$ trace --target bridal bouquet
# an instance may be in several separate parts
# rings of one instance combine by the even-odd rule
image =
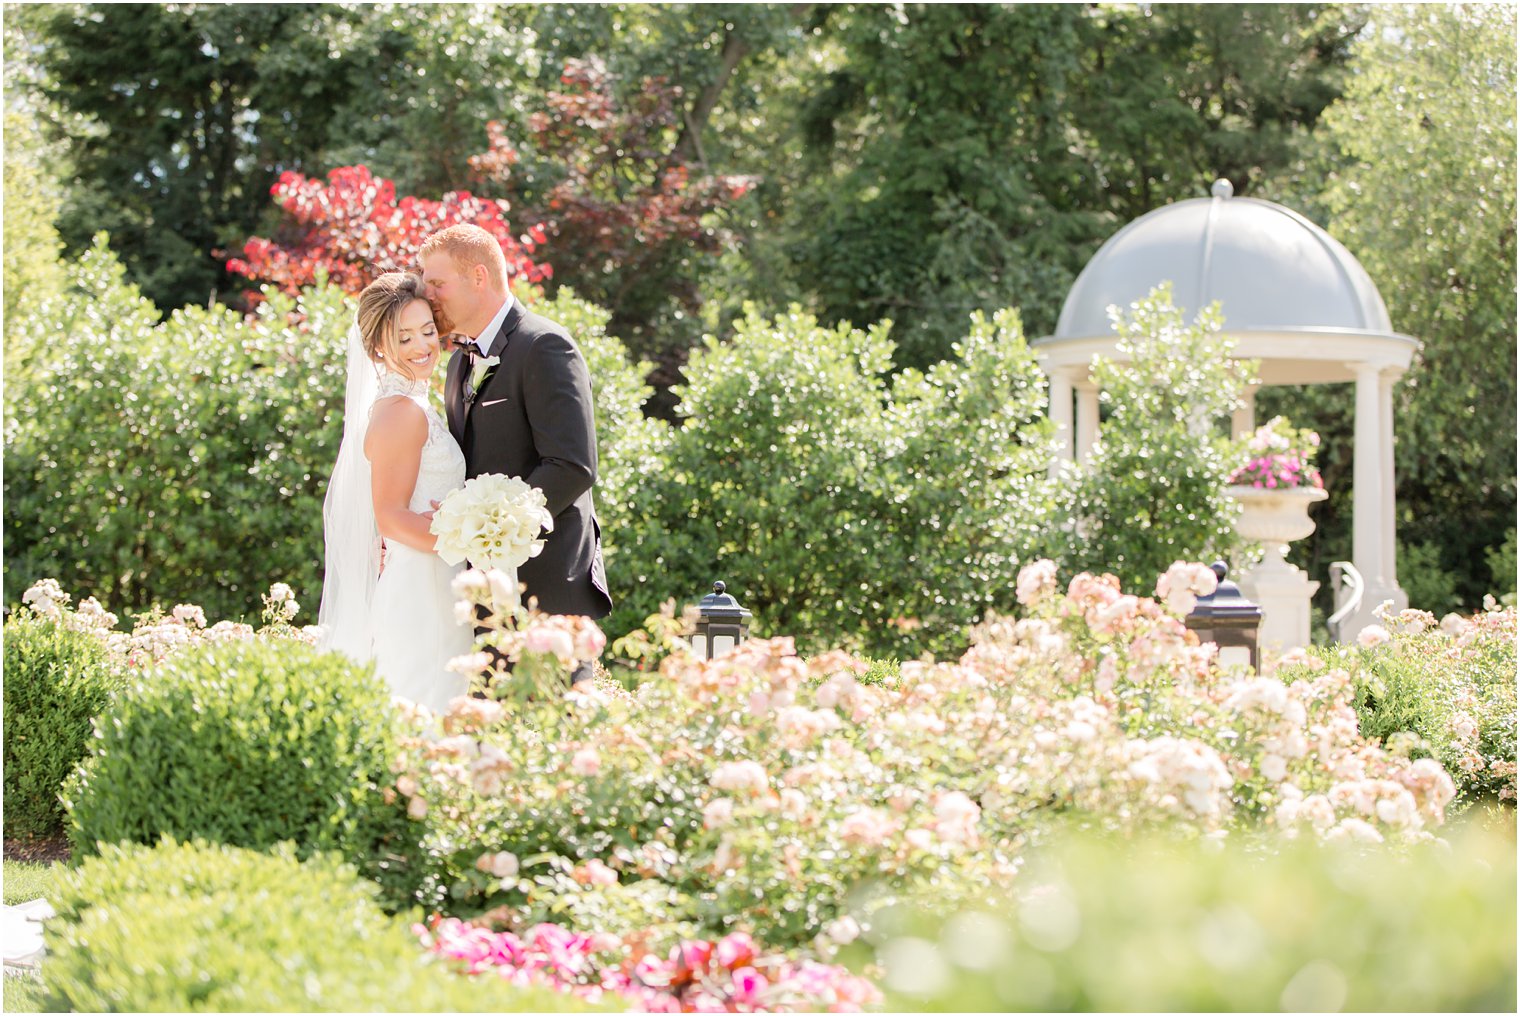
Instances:
[[[520,479],[499,474],[483,474],[468,481],[443,499],[431,522],[430,530],[436,537],[436,551],[445,562],[453,565],[468,559],[472,565],[484,569],[513,570],[540,553],[544,545],[541,534],[553,530],[553,519],[547,509],[544,493]]]

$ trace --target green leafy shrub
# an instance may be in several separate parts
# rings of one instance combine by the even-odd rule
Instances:
[[[1461,602],[1457,589],[1459,578],[1457,573],[1443,567],[1441,548],[1436,544],[1427,542],[1410,544],[1398,542],[1397,571],[1411,606],[1438,616],[1458,608]]]
[[[1005,579],[1049,528],[1048,439],[1042,379],[1014,311],[974,319],[952,358],[924,373],[906,369],[892,378],[893,348],[887,323],[862,331],[843,325],[827,328],[797,307],[771,320],[750,309],[726,342],[709,337],[686,366],[686,383],[676,388],[685,424],[670,439],[662,469],[643,478],[638,507],[642,520],[623,540],[616,560],[624,595],[610,628],[631,631],[669,596],[696,599],[720,578],[753,614],[757,633],[790,632],[811,649],[835,641],[899,656],[964,643],[966,629],[993,603],[1012,603]]]
[[[1516,606],[1517,579],[1517,545],[1517,530],[1511,529],[1506,533],[1504,541],[1498,546],[1490,548],[1484,555],[1489,568],[1494,591],[1499,595],[1500,602],[1510,606]]]
[[[31,358],[24,382],[7,388],[5,406],[6,484],[4,540],[7,603],[24,584],[46,575],[133,612],[189,599],[211,615],[236,620],[257,616],[260,594],[274,575],[287,582],[312,614],[320,599],[323,501],[341,433],[351,301],[336,287],[312,287],[293,298],[272,290],[248,318],[222,306],[181,308],[160,322],[158,310],[131,285],[103,238],[68,269],[65,292],[27,304],[34,309],[6,331],[50,337]],[[598,490],[609,544],[629,526],[637,499],[623,490],[639,473],[655,471],[648,456],[656,425],[641,418],[644,365],[630,364],[621,343],[605,333],[606,313],[566,292],[541,308],[571,329],[592,367],[603,474]]]
[[[66,777],[86,754],[94,718],[102,713],[122,679],[100,638],[21,607],[4,623],[4,835],[25,838],[53,835],[63,831],[64,814],[58,795]]]
[[[1406,610],[1365,631],[1359,645],[1318,647],[1284,660],[1276,675],[1290,681],[1328,666],[1349,672],[1356,692],[1353,700],[1363,736],[1379,739],[1413,757],[1435,757],[1455,779],[1457,809],[1482,801],[1516,801],[1516,607],[1485,611],[1466,619],[1452,613],[1440,622],[1424,611]]]
[[[1126,316],[1113,311],[1120,358],[1095,358],[1093,376],[1107,413],[1098,442],[1082,471],[1066,486],[1065,513],[1070,520],[1062,563],[1069,572],[1113,573],[1128,589],[1149,590],[1172,562],[1179,560],[1211,560],[1227,556],[1238,541],[1232,526],[1237,509],[1223,490],[1236,463],[1233,445],[1216,422],[1231,411],[1252,367],[1229,358],[1233,343],[1220,333],[1224,323],[1215,307],[1200,312],[1192,325],[1186,324],[1167,283],[1133,305]]]
[[[1326,1011],[1514,1011],[1516,999],[1515,853],[1512,835],[1474,833],[1458,838],[1452,848],[1425,844],[1403,853],[1304,843],[1264,852],[1161,840],[1117,841],[1067,835],[1031,857],[1015,893],[955,907],[921,896],[879,914],[853,959],[882,965],[889,1009],[900,1011]]]
[[[590,1008],[564,994],[513,987],[499,979],[477,981],[462,977],[425,954],[403,917],[388,917],[377,902],[375,888],[328,854],[300,862],[288,843],[267,854],[200,841],[183,844],[167,839],[155,847],[111,845],[59,881],[55,918],[46,925],[46,1011],[575,1011]]]
[[[409,864],[416,854],[416,836],[399,804],[386,802],[379,787],[395,751],[397,713],[380,678],[335,654],[323,654],[301,643],[243,641],[185,649],[145,672],[123,691],[102,719],[88,759],[65,793],[75,851],[93,854],[103,842],[151,843],[166,835],[262,849],[284,840],[294,841],[303,857],[322,850],[337,850],[386,887],[393,901],[404,902],[411,892]]]
[[[217,616],[240,618],[257,609],[258,593],[271,573],[287,578],[309,603],[316,603],[322,554],[321,503],[340,431],[345,368],[342,346],[352,313],[338,289],[313,289],[296,300],[274,296],[249,320],[222,306],[182,308],[160,323],[158,311],[131,286],[102,238],[71,267],[68,292],[44,303],[24,327],[53,337],[35,359],[36,382],[7,392],[5,537],[7,587],[48,575],[133,611],[190,598]]]

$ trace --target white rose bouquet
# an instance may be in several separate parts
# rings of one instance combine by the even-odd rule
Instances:
[[[436,551],[448,564],[457,564],[467,559],[477,568],[513,571],[543,550],[542,534],[553,530],[553,523],[543,492],[520,479],[499,474],[483,474],[465,482],[464,486],[451,492],[442,500],[431,521],[430,530],[436,537]]]

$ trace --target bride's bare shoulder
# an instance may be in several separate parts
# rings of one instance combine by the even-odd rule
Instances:
[[[426,442],[428,427],[425,411],[412,399],[398,395],[378,398],[373,406],[365,438],[365,455],[373,461],[388,452],[419,448]]]

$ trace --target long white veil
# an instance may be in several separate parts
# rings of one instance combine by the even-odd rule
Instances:
[[[340,651],[362,664],[373,658],[370,624],[370,608],[381,562],[381,540],[373,509],[370,466],[363,449],[370,414],[378,389],[378,367],[364,352],[357,322],[353,323],[348,334],[348,360],[342,438],[324,503],[325,574],[318,622],[323,630],[319,643],[321,649]]]

